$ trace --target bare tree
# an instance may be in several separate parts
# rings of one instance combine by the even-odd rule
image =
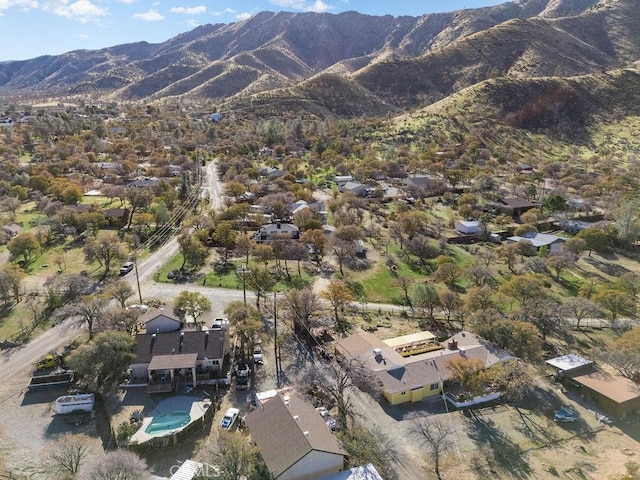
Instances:
[[[566,301],[564,305],[567,310],[576,320],[576,328],[580,329],[580,324],[583,319],[590,317],[595,316],[600,314],[600,309],[597,304],[589,299],[582,297],[571,297]]]
[[[66,433],[57,438],[51,446],[51,452],[49,456],[50,461],[53,470],[64,476],[74,476],[78,474],[82,463],[89,453],[89,438],[83,434],[74,435],[69,433]]]
[[[133,452],[126,450],[117,450],[108,452],[88,469],[84,477],[88,480],[137,480],[145,478],[150,478],[151,473],[147,466],[146,462]]]
[[[89,334],[89,341],[93,338],[95,323],[102,317],[103,311],[108,303],[108,299],[101,295],[85,295],[79,302],[65,306],[64,308],[59,309],[56,315],[60,318],[71,316],[78,317],[78,323],[86,323]]]
[[[427,417],[420,417],[418,416],[412,419],[411,431],[421,439],[423,444],[428,449],[434,464],[434,471],[438,479],[442,479],[440,471],[440,459],[453,445],[452,438],[453,432],[450,427],[440,420],[440,418],[435,416]]]
[[[299,290],[293,289],[286,292],[284,298],[284,303],[283,316],[294,326],[294,330],[297,335],[307,339],[311,336],[310,331],[313,326],[315,320],[323,310],[322,302],[316,293],[310,288],[306,287]]]
[[[133,287],[127,282],[122,280],[118,280],[108,286],[106,290],[109,297],[117,301],[123,310],[124,310],[127,299],[131,297],[134,293]]]
[[[321,385],[322,390],[335,402],[337,411],[337,419],[341,426],[347,427],[357,414],[349,392],[356,388],[377,398],[381,395],[380,385],[376,376],[367,366],[357,359],[329,363],[324,369],[314,369],[307,374],[306,382],[314,386]]]

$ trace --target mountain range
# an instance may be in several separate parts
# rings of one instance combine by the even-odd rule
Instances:
[[[0,94],[6,99],[71,98],[114,101],[206,100],[225,108],[250,109],[266,114],[287,110],[310,114],[347,116],[382,115],[430,105],[465,89],[492,79],[523,80],[552,77],[563,78],[598,74],[622,68],[633,68],[640,57],[640,10],[636,0],[521,0],[492,7],[413,17],[369,16],[354,12],[336,14],[264,12],[235,24],[204,25],[159,44],[140,42],[91,51],[83,50],[25,60],[0,63]]]

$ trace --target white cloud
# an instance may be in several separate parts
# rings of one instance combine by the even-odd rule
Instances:
[[[323,13],[334,9],[335,7],[326,4],[321,0],[316,0],[314,4],[305,7],[305,11],[310,12]]]
[[[101,17],[107,16],[109,14],[108,10],[97,6],[88,0],[79,0],[68,5],[66,2],[57,5],[52,8],[53,13],[59,16],[82,22],[96,21]]]
[[[247,12],[245,12],[237,14],[235,18],[240,21],[243,21],[248,19],[252,17],[252,14]]]
[[[134,3],[138,0],[119,0],[121,3],[130,4]]]
[[[273,4],[280,7],[287,8],[302,10],[305,8],[305,0],[268,0]]]
[[[216,11],[212,12],[212,15],[215,16],[221,16],[227,14],[234,14],[238,13],[234,10],[230,8],[225,8],[224,10],[220,11]]]
[[[38,2],[34,0],[0,0],[0,13],[13,7],[16,7],[22,10],[26,10],[34,8],[38,8],[39,6]]]
[[[272,4],[282,8],[286,8],[303,11],[320,13],[335,9],[336,8],[327,4],[321,0],[315,0],[313,3],[307,4],[306,0],[269,0]]]
[[[85,34],[79,34],[78,37],[84,39],[90,39],[91,37],[89,35]]]
[[[172,7],[170,11],[173,13],[179,14],[194,15],[201,14],[206,12],[206,6],[196,6],[194,7]]]
[[[164,18],[166,18],[156,11],[152,10],[148,10],[150,11],[144,13],[140,13],[132,15],[132,18],[138,20],[149,21],[153,22],[154,21],[159,21],[164,20]]]

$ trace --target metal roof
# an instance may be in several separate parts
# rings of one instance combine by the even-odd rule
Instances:
[[[170,478],[170,480],[192,480],[198,475],[202,468],[204,464],[191,460],[186,460],[180,467]]]

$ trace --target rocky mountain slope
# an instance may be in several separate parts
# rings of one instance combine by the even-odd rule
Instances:
[[[490,78],[528,78],[583,75],[617,68],[640,58],[640,12],[634,0],[521,0],[493,7],[414,17],[368,16],[353,12],[333,14],[263,12],[245,21],[228,25],[204,25],[160,44],[132,43],[95,51],[73,51],[66,54],[0,64],[0,94],[6,98],[83,97],[111,100],[150,101],[168,98],[208,99],[235,108],[254,106],[269,111],[286,107],[324,115],[372,115],[429,104]]]

